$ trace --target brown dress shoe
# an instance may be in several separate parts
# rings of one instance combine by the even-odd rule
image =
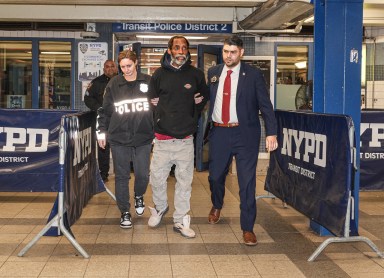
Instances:
[[[257,241],[256,236],[254,232],[247,231],[243,231],[243,238],[245,245],[252,246],[257,245]]]
[[[208,217],[208,221],[210,224],[214,224],[218,223],[220,219],[220,215],[221,209],[217,209],[213,207],[212,208],[210,212]]]

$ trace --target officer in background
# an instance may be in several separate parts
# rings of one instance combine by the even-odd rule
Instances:
[[[89,85],[85,94],[84,98],[84,102],[87,107],[93,111],[97,112],[98,108],[102,107],[104,91],[110,79],[115,76],[118,72],[116,64],[113,60],[106,60],[104,64],[103,70],[103,74],[92,81]],[[108,180],[108,176],[110,160],[110,147],[108,142],[104,149],[98,146],[98,162],[99,166],[100,174],[104,182]]]

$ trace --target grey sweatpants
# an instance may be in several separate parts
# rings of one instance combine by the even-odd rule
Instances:
[[[153,194],[153,201],[158,211],[162,210],[166,208],[168,204],[167,189],[167,179],[171,168],[174,163],[176,166],[175,173],[176,181],[174,199],[175,210],[173,214],[173,219],[175,223],[177,222],[182,223],[182,218],[190,211],[190,201],[194,168],[194,153],[193,136],[187,139],[155,140],[150,168],[150,182]]]

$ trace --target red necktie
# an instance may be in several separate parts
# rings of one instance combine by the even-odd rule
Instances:
[[[224,82],[223,99],[222,104],[222,120],[224,124],[228,124],[230,117],[230,112],[229,106],[230,108],[231,87],[231,78],[230,76],[233,71],[232,70],[228,70],[227,73],[227,75]]]

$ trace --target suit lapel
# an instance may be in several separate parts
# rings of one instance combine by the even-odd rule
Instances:
[[[215,70],[214,75],[217,79],[218,80],[214,83],[211,83],[212,89],[213,94],[211,99],[214,101],[216,97],[219,83],[219,79],[223,69],[224,65],[222,64],[218,66],[216,72]]]
[[[246,77],[246,72],[242,62],[240,63],[239,80],[238,78],[237,93],[236,98],[238,104],[239,97],[243,91]]]
[[[208,78],[211,78],[210,82],[210,110],[209,121],[211,121],[212,117],[213,110],[216,97],[219,83],[219,79],[224,65],[220,65],[212,71],[212,75]],[[212,78],[215,77],[216,77],[216,81],[214,82],[212,82]]]

